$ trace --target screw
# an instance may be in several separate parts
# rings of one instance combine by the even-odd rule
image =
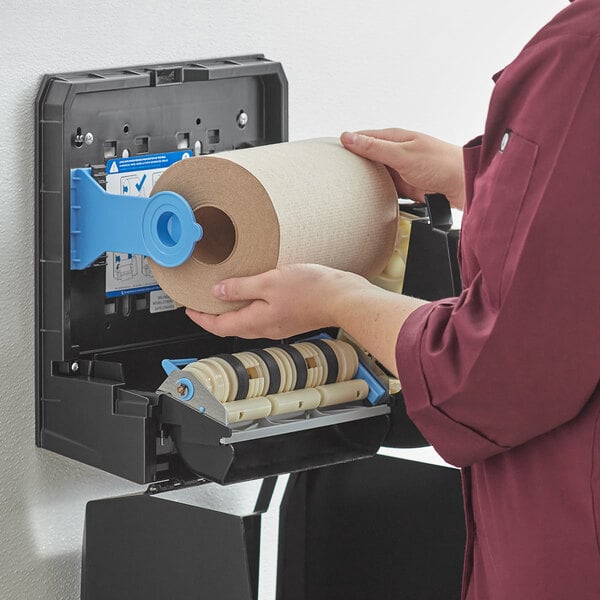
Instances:
[[[73,362],[70,367],[70,368],[73,373],[77,373],[79,370],[79,365],[77,362]]]
[[[238,114],[237,119],[237,123],[238,127],[243,128],[247,125],[249,118],[247,114],[243,110]]]
[[[149,486],[148,491],[150,493],[157,493],[159,490],[158,486],[154,485],[150,485],[152,486]]]
[[[93,143],[94,139],[94,137],[92,133],[91,132],[87,132],[85,135],[84,140],[87,145],[91,145]]]
[[[178,395],[182,397],[187,395],[189,390],[188,386],[187,385],[183,383],[179,383],[176,389]]]

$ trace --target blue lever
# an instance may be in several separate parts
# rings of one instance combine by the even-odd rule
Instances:
[[[126,197],[108,193],[91,177],[91,168],[71,170],[71,269],[84,269],[102,254],[107,251],[144,255],[149,257],[161,266],[172,267],[180,265],[190,257],[196,243],[203,235],[203,229],[195,220],[193,211],[184,198],[175,192],[167,191],[160,192],[150,197]]]
[[[179,366],[185,366],[189,364],[198,360],[197,358],[185,358],[181,359],[163,359],[161,363],[163,369],[168,376],[174,371],[179,370]]]

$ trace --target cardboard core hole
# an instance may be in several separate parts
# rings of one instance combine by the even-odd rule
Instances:
[[[206,264],[218,264],[226,260],[232,254],[236,241],[236,233],[234,224],[228,215],[220,209],[210,206],[203,206],[194,211],[196,221],[203,227],[203,237],[196,245],[193,255],[199,262]]]

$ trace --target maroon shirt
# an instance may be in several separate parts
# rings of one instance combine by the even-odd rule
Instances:
[[[431,444],[447,461],[463,468],[466,512],[469,532],[465,565],[463,598],[470,600],[600,600],[600,37],[600,0],[576,0],[546,25],[499,76],[491,100],[484,135],[464,147],[467,195],[461,238],[461,265],[464,289],[460,296],[435,302],[417,309],[402,326],[397,345],[397,362],[409,414]]]

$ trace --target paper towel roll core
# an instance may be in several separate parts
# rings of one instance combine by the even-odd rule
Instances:
[[[335,138],[277,144],[185,159],[172,166],[164,172],[153,189],[153,194],[165,190],[175,191],[187,200],[204,231],[203,238],[197,243],[192,255],[183,265],[173,268],[162,267],[148,259],[158,284],[177,302],[203,312],[220,313],[240,307],[245,303],[225,303],[212,295],[212,285],[226,278],[258,274],[285,264],[310,262],[354,272],[370,278],[380,273],[393,251],[397,229],[398,208],[397,195],[392,179],[384,166],[359,157],[344,149]]]

